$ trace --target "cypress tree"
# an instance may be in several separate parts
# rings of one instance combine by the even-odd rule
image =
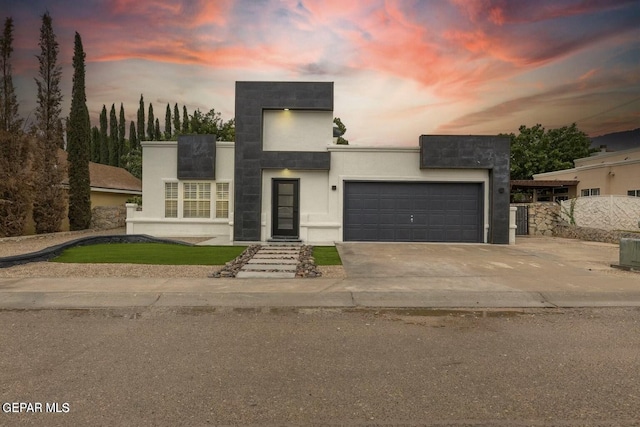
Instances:
[[[138,143],[139,143],[145,140],[145,117],[144,104],[143,95],[141,94],[137,116],[137,139]]]
[[[22,132],[10,133],[0,128],[0,237],[19,236],[23,234],[29,209],[31,204],[31,196],[32,192],[29,156],[29,142],[27,136]]]
[[[118,130],[118,126],[115,107],[113,103],[110,111],[109,122],[109,160],[108,164],[112,166],[118,166],[118,143],[119,139]]]
[[[103,108],[101,112],[100,119],[100,151],[99,164],[109,164],[109,153],[108,128],[108,123],[106,106],[103,103]]]
[[[121,103],[119,115],[118,128],[118,149],[117,166],[122,166],[122,156],[126,154],[127,151],[125,142],[126,122],[124,108],[122,103]]]
[[[160,130],[160,126],[159,119],[156,119],[155,122],[155,127],[154,131],[155,140],[161,140]]]
[[[10,60],[13,49],[12,45],[13,39],[13,18],[7,17],[5,21],[4,30],[0,42],[0,130],[4,130],[11,133],[20,131],[22,124],[22,120],[18,115],[18,104],[14,86],[12,80],[12,69]]]
[[[129,151],[135,150],[136,149],[138,145],[136,129],[135,124],[132,120],[130,124],[129,137]]]
[[[180,132],[181,128],[179,112],[177,102],[174,106],[173,128],[176,135]]]
[[[100,163],[100,143],[101,137],[99,128],[97,126],[93,126],[91,130],[91,161],[96,163]]]
[[[183,134],[187,134],[189,131],[189,121],[188,117],[187,110],[186,106],[183,106],[182,125],[182,132]]]
[[[18,236],[23,234],[30,205],[32,192],[29,156],[29,141],[21,129],[22,120],[17,116],[18,105],[12,80],[12,74],[10,60],[12,50],[13,32],[13,22],[11,18],[6,18],[3,32],[0,36],[0,236]]]
[[[91,220],[91,209],[89,163],[89,147],[88,143],[90,136],[89,116],[86,102],[85,79],[85,56],[80,35],[75,32],[73,64],[74,69],[71,106],[69,118],[68,152],[69,168],[69,222],[71,230],[81,230],[89,227]]]
[[[170,104],[168,103],[166,108],[165,119],[165,137],[164,139],[168,140],[172,140],[172,136],[171,111]]]
[[[149,106],[147,122],[147,135],[149,140],[155,140],[155,121],[152,104],[150,102]]]
[[[42,52],[37,57],[39,64],[39,78],[35,79],[37,86],[36,128],[37,142],[37,149],[35,155],[34,182],[36,190],[34,194],[33,207],[33,216],[36,233],[49,233],[59,231],[65,212],[64,192],[61,186],[63,177],[62,173],[64,166],[59,162],[58,151],[63,137],[60,125],[60,119],[62,95],[59,86],[61,75],[61,68],[57,63],[57,57],[59,49],[52,26],[52,20],[47,11],[42,17],[39,46]]]

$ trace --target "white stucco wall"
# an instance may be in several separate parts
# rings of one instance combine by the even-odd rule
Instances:
[[[333,111],[276,110],[264,110],[263,115],[263,150],[268,151],[321,151],[333,143]]]
[[[330,190],[328,183],[329,171],[268,170],[264,170],[263,177],[261,229],[261,239],[266,240],[272,237],[272,180],[276,178],[299,179],[300,240],[311,243],[331,243],[336,241],[336,233],[340,226],[334,213],[330,211],[332,204]]]
[[[329,150],[331,154],[331,171],[295,170],[264,170],[262,189],[261,240],[271,239],[272,221],[271,215],[272,179],[277,178],[300,179],[300,239],[307,243],[328,244],[342,240],[344,185],[346,181],[461,182],[484,183],[484,242],[487,236],[489,212],[489,180],[488,171],[483,169],[419,169],[420,148],[335,146],[320,148],[316,144],[314,151]],[[182,218],[182,185],[179,185],[179,218],[164,218],[164,182],[180,182],[177,178],[177,143],[169,141],[143,142],[143,210],[138,212],[129,207],[127,219],[127,232],[131,234],[148,234],[158,236],[227,236],[232,238],[233,212],[234,143],[218,142],[216,146],[216,181],[212,181],[212,218],[202,219]],[[228,219],[215,219],[215,182],[230,182],[230,203]]]
[[[146,141],[141,143],[143,151],[143,175],[142,179],[143,201],[142,211],[128,210],[127,219],[127,234],[147,234],[155,236],[175,237],[194,236],[211,236],[216,235],[229,236],[231,232],[233,205],[234,147],[233,142],[216,142],[216,159],[215,172],[216,180],[208,181],[190,180],[181,182],[177,177],[177,141]],[[183,204],[183,182],[211,182],[211,218],[182,218]],[[215,184],[219,182],[230,182],[230,189],[229,218],[215,218]],[[178,218],[165,218],[165,182],[178,182]]]
[[[450,182],[471,182],[484,184],[484,242],[487,238],[489,211],[489,180],[488,171],[483,169],[419,169],[419,148],[334,146],[328,148],[331,153],[331,171],[267,170],[263,172],[262,209],[262,241],[271,238],[272,224],[271,212],[272,178],[291,178],[300,180],[300,238],[305,242],[315,244],[329,244],[343,240],[343,217],[344,185],[345,181]]]

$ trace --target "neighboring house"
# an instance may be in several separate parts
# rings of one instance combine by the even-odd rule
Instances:
[[[89,166],[91,193],[91,207],[94,208],[102,206],[124,206],[129,199],[133,197],[142,195],[142,182],[126,170],[122,168],[90,162]],[[60,149],[58,152],[59,163],[67,166],[67,152]],[[25,234],[31,234],[35,233],[35,227],[31,219],[26,224]],[[69,231],[69,226],[66,211],[61,226],[61,231]],[[66,166],[62,186],[68,190],[68,168]],[[31,218],[31,212],[27,217]]]
[[[509,243],[509,137],[486,136],[420,136],[417,147],[369,147],[333,144],[333,83],[303,82],[236,82],[236,143],[216,141],[212,136],[195,135],[179,137],[178,141],[143,141],[143,207],[139,212],[133,204],[127,205],[127,233],[142,233],[160,236],[222,236],[236,242],[301,240],[310,243],[330,243],[340,241],[396,241]]]
[[[569,189],[569,198],[585,196],[612,195],[619,195],[640,197],[640,147],[628,150],[613,152],[599,152],[589,157],[574,160],[575,167],[571,169],[537,174],[533,176],[534,183],[541,181],[576,181],[575,190]]]

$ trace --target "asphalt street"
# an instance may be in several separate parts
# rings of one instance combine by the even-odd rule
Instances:
[[[0,425],[328,425],[352,425],[579,426],[632,426],[640,423],[640,308],[611,308],[442,311],[423,309],[350,309],[167,307],[71,310],[0,310],[0,403]]]

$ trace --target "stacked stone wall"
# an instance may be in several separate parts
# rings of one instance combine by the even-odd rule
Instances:
[[[559,224],[555,229],[554,236],[559,237],[599,242],[618,244],[621,238],[640,238],[640,232],[607,230],[564,224]]]
[[[121,228],[126,226],[126,210],[125,206],[98,206],[92,209],[91,228],[94,229],[106,229]]]
[[[553,202],[538,202],[536,203],[525,203],[513,204],[510,206],[526,206],[528,210],[528,235],[541,235],[552,236],[555,228],[558,224],[560,220],[560,205]]]

